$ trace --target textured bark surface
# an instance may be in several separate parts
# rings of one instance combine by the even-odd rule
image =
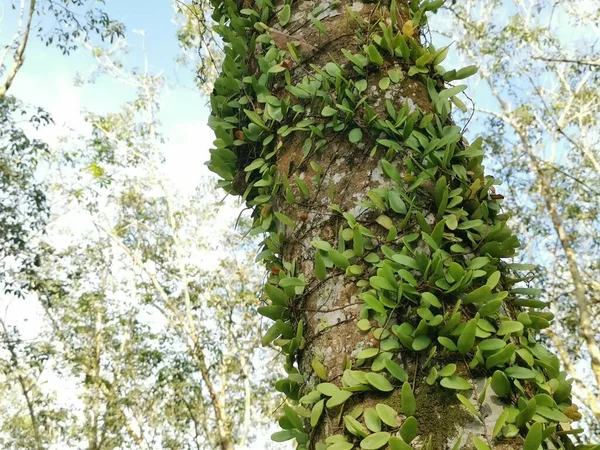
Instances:
[[[300,449],[418,449],[537,450],[545,438],[544,449],[573,447],[561,435],[547,439],[567,416],[570,387],[558,370],[556,359],[535,342],[535,331],[548,326],[550,317],[534,310],[544,304],[529,297],[530,289],[510,291],[521,278],[500,259],[512,256],[519,243],[506,226],[492,186],[497,182],[484,174],[478,145],[469,146],[448,115],[459,88],[449,89],[436,60],[444,50],[425,49],[412,31],[429,2],[407,1],[384,3],[298,1],[291,3],[245,5],[240,14],[265,21],[245,24],[243,17],[230,25],[257,39],[243,62],[235,63],[248,71],[240,74],[232,66],[240,40],[232,44],[226,59],[222,85],[218,81],[212,99],[214,114],[212,125],[219,138],[211,165],[223,178],[223,186],[244,197],[255,212],[255,233],[268,232],[260,256],[271,273],[266,285],[264,315],[276,321],[262,341],[282,346],[289,376],[275,387],[288,395],[276,440],[296,439]],[[360,70],[353,67],[353,53],[365,59]],[[408,208],[392,200],[392,194],[405,198]],[[238,124],[237,98],[245,109]],[[236,154],[235,168],[230,168],[231,152]],[[366,305],[364,294],[372,295],[374,301]],[[395,364],[390,368],[382,353]],[[222,7],[217,18],[227,17]]]
[[[378,214],[356,204],[367,199],[367,191],[388,186],[389,180],[385,178],[380,165],[382,151],[369,155],[377,136],[370,136],[358,145],[350,144],[345,133],[327,135],[328,142],[323,153],[304,160],[301,138],[287,138],[276,163],[281,178],[297,176],[306,183],[314,195],[305,203],[290,206],[282,195],[273,206],[303,225],[287,232],[283,248],[283,260],[295,262],[307,281],[309,293],[297,307],[299,316],[305,323],[306,347],[299,357],[299,368],[311,387],[320,382],[310,364],[315,358],[325,366],[330,381],[337,384],[343,375],[345,361],[353,361],[361,350],[379,345],[373,334],[360,332],[356,325],[363,302],[358,298],[359,288],[342,274],[331,276],[321,282],[314,277],[315,248],[310,243],[316,239],[335,242],[344,219],[332,213],[330,196],[327,187],[333,185],[335,203],[366,223],[374,225]],[[472,435],[491,440],[491,431],[502,410],[502,401],[488,391],[483,408],[486,414],[483,424],[468,413],[452,393],[425,384],[427,373],[408,351],[396,360],[406,368],[418,401],[416,417],[419,421],[420,434],[415,441],[417,449],[432,435],[433,449],[451,449],[460,436],[466,444]],[[369,22],[376,23],[388,14],[387,9],[360,2],[343,2],[321,20],[330,34],[326,39],[313,28],[306,27],[293,35],[317,49],[310,62],[320,68],[330,61],[343,61],[342,48],[355,50],[360,46],[351,28],[346,6]],[[372,74],[367,95],[383,120],[385,98],[400,106],[407,100],[412,109],[416,106],[426,112],[432,111],[426,86],[408,77],[403,69],[404,79],[394,87],[383,90],[378,88],[379,74]],[[382,401],[399,408],[398,391],[387,394],[368,393],[344,406],[347,411],[357,406],[368,407]],[[313,431],[314,443],[324,440],[329,435],[343,432],[344,423],[339,419],[337,410]],[[308,19],[304,13],[313,10],[320,2],[299,2],[291,23],[304,23]],[[437,358],[438,364],[457,363],[467,378],[474,378],[463,360]],[[523,440],[519,437],[512,442],[505,442],[494,449],[521,449]],[[321,186],[313,181],[317,175],[310,167],[311,160],[324,169]],[[299,78],[310,73],[305,65],[294,72]],[[400,23],[408,20],[408,9],[405,4]],[[478,390],[483,388],[486,379],[476,379]],[[419,229],[414,225],[402,232],[406,235]],[[403,161],[397,159],[396,164],[402,174]],[[381,243],[385,240],[385,229],[381,228]],[[433,223],[433,215],[428,219]]]

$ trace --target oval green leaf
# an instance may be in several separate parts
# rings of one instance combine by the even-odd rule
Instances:
[[[447,377],[441,379],[440,384],[444,387],[449,389],[460,390],[469,390],[474,388],[468,381],[461,377],[457,376],[451,376]]]
[[[387,405],[382,403],[378,403],[375,408],[378,415],[381,420],[387,425],[395,428],[399,425],[397,421],[396,417],[398,413],[391,407]]]

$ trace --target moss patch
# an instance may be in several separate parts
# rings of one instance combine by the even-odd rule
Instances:
[[[417,389],[415,396],[416,400],[416,417],[418,421],[418,431],[423,440],[427,440],[431,436],[433,449],[445,449],[450,439],[456,436],[457,430],[473,420],[470,414],[457,399],[454,392],[437,386],[430,386],[424,383]]]

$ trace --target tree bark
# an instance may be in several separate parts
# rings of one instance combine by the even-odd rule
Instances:
[[[226,45],[223,71],[213,90],[211,124],[217,136],[209,167],[222,177],[221,186],[244,199],[254,212],[254,234],[267,233],[258,258],[270,269],[261,313],[277,322],[265,334],[263,343],[281,345],[289,377],[275,386],[289,397],[279,422],[283,430],[272,437],[277,441],[295,438],[300,449],[470,449],[537,449],[543,438],[548,448],[569,448],[570,443],[553,431],[575,414],[569,398],[570,386],[557,368],[558,360],[535,342],[535,331],[547,325],[548,315],[534,310],[540,304],[529,291],[511,289],[521,278],[501,260],[513,255],[519,243],[506,226],[507,217],[500,214],[494,179],[484,175],[479,141],[469,146],[449,116],[451,99],[460,104],[444,81],[466,76],[470,69],[444,77],[438,65],[445,51],[422,47],[418,37],[421,14],[438,2],[324,3],[303,0],[287,4],[214,2],[214,17]]]

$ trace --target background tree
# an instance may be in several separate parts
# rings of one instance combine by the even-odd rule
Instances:
[[[24,280],[19,274],[34,271],[36,263],[36,251],[33,237],[42,231],[47,220],[48,206],[43,184],[36,180],[35,175],[38,163],[48,152],[47,145],[39,139],[32,139],[23,129],[23,124],[28,124],[36,129],[51,122],[48,114],[41,110],[27,107],[13,97],[2,97],[0,101],[0,120],[2,124],[0,128],[0,230],[0,270],[3,275],[0,285],[1,292],[20,295]]]
[[[288,377],[275,385],[289,397],[280,424],[284,430],[273,435],[275,441],[295,439],[299,448],[319,449],[444,448],[571,448],[568,422],[581,417],[570,401],[571,383],[560,370],[558,359],[537,342],[538,331],[548,327],[553,314],[541,311],[540,291],[529,286],[531,276],[517,272],[530,267],[505,263],[521,246],[506,224],[509,216],[501,211],[502,196],[493,190],[498,181],[484,174],[482,140],[467,143],[450,116],[452,105],[467,110],[458,96],[467,86],[446,84],[475,74],[476,67],[445,71],[440,65],[450,49],[424,45],[419,31],[426,26],[425,13],[439,9],[443,1],[379,3],[339,2],[315,5],[309,2],[213,2],[215,26],[225,44],[225,60],[211,97],[212,115],[209,121],[217,136],[209,167],[221,176],[221,187],[242,197],[254,212],[253,233],[265,235],[259,256],[271,273],[264,290],[268,306],[262,312],[275,321],[262,340],[265,345],[274,342],[285,352]]]
[[[259,348],[261,321],[255,310],[258,287],[240,233],[230,230],[237,216],[225,217],[226,211],[202,182],[191,194],[181,190],[165,172],[165,138],[159,134],[158,112],[165,79],[142,71],[127,72],[125,62],[114,60],[118,52],[94,51],[101,71],[137,89],[137,96],[120,111],[103,115],[87,114],[91,134],[67,136],[53,152],[52,183],[52,223],[44,240],[48,247],[30,284],[29,300],[36,293],[41,307],[39,334],[27,339],[32,351],[10,351],[19,341],[6,331],[7,371],[11,373],[18,366],[23,378],[15,371],[5,399],[19,399],[19,404],[36,406],[26,414],[7,408],[6,448],[47,448],[52,444],[62,448],[113,449],[145,449],[228,448],[249,446],[261,434],[261,423],[267,409],[275,408],[274,397],[262,387],[273,376],[270,370],[256,367],[257,362],[275,357],[269,350]],[[74,389],[72,395],[60,397],[55,378],[64,378]],[[44,354],[44,376],[35,363],[38,352]],[[49,416],[46,411],[54,408],[64,416]],[[31,425],[20,430],[15,424],[28,420]],[[32,394],[41,400],[30,401]],[[11,301],[5,296],[3,306]]]
[[[202,0],[196,0],[189,2],[175,0],[173,4],[176,14],[176,21],[178,25],[178,39],[182,52],[181,63],[194,65],[196,69],[196,78],[198,86],[204,93],[209,94],[212,89],[212,85],[218,73],[218,69],[222,61],[222,49],[218,42],[218,38],[213,29],[213,24],[210,14],[211,9],[210,2]]]
[[[25,60],[25,54],[32,31],[47,45],[55,44],[65,55],[78,48],[80,42],[88,42],[96,36],[103,41],[107,40],[111,42],[117,37],[121,37],[125,30],[121,23],[111,20],[104,11],[95,5],[102,5],[105,0],[22,0],[18,1],[10,0],[10,5],[13,10],[18,9],[16,28],[10,40],[5,44],[3,52],[0,56],[0,74],[4,76],[0,87],[0,98],[4,97],[14,81]]]

